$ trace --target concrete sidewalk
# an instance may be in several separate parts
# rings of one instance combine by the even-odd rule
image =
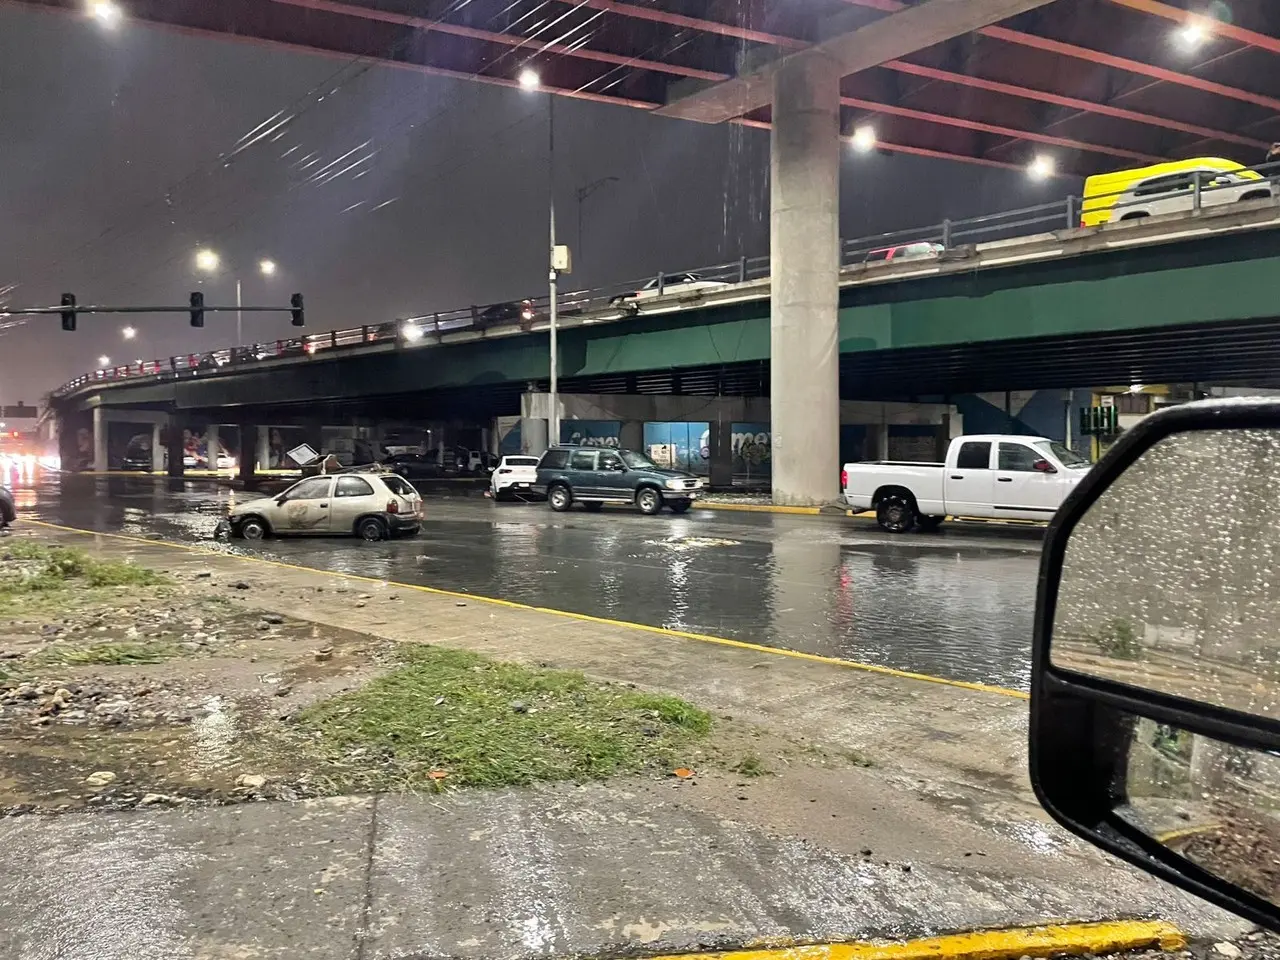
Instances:
[[[916,936],[961,929],[1128,916],[1161,916],[1197,936],[1226,937],[1244,926],[1077,843],[1044,819],[1025,781],[1025,701],[1018,692],[957,684],[711,637],[646,627],[139,540],[56,532],[50,538],[190,576],[207,571],[245,606],[395,640],[468,648],[499,658],[568,668],[677,694],[760,732],[763,753],[772,736],[826,751],[854,751],[872,766],[827,765],[766,756],[775,775],[753,778],[705,770],[692,780],[640,780],[495,792],[457,791],[429,797],[386,796],[0,819],[0,957],[156,958],[498,956],[684,949],[745,943],[759,937],[851,938]]]

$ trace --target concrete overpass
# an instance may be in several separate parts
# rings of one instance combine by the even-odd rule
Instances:
[[[960,393],[1085,385],[1271,379],[1280,365],[1280,317],[1275,276],[1280,265],[1280,202],[1273,200],[1205,210],[1193,217],[1171,216],[957,248],[939,260],[855,265],[840,275],[838,362],[841,400],[938,400]],[[54,402],[67,423],[88,427],[92,411],[147,411],[249,425],[287,422],[328,423],[402,415],[406,408],[442,418],[519,416],[524,395],[545,391],[548,343],[545,330],[511,325],[437,332],[421,340],[362,341],[279,359],[115,380],[72,382]],[[771,290],[766,279],[646,301],[637,313],[610,307],[566,317],[559,339],[565,394],[660,395],[743,398],[771,396]]]
[[[1280,100],[1252,85],[1275,70],[1235,73],[1245,61],[1270,58],[1280,47],[1268,30],[1269,6],[1244,3],[1229,25],[1153,0],[1098,0],[1088,8],[1042,0],[832,0],[814,4],[800,18],[771,1],[720,6],[704,20],[668,8],[607,0],[562,5],[532,26],[524,4],[476,2],[414,16],[374,2],[327,0],[129,0],[130,17],[176,28],[376,60],[396,66],[511,86],[532,69],[550,92],[616,102],[704,122],[730,121],[771,128],[771,306],[765,319],[707,311],[706,334],[722,366],[769,359],[774,446],[781,453],[773,477],[774,499],[783,503],[817,503],[837,495],[840,361],[852,342],[945,347],[929,330],[971,293],[943,288],[927,307],[848,313],[840,283],[838,193],[841,142],[850,126],[872,115],[881,147],[1003,166],[1023,166],[1043,146],[1063,152],[1058,169],[1096,170],[1099,157],[1131,163],[1204,152],[1206,144],[1259,147],[1275,120]],[[1170,22],[1233,46],[1224,81],[1160,64]],[[927,80],[912,96],[935,84],[953,84],[966,92],[947,111],[921,109],[902,94],[873,96],[865,84],[884,74]],[[950,67],[955,63],[1010,64],[1020,59],[1039,87]],[[1195,98],[1233,101],[1233,129],[1207,124],[1221,113],[1186,114],[1184,103]],[[671,331],[636,329],[627,336],[642,357],[680,340]],[[578,375],[590,375],[591,356],[617,335],[581,333],[565,346],[583,352]],[[716,332],[736,321],[746,343],[726,361]],[[1099,78],[1136,99],[1122,109],[1090,90]],[[1106,48],[1119,37],[1129,44],[1135,32],[1150,42],[1142,57]],[[45,8],[82,12],[79,0],[23,0]],[[992,292],[977,297],[1002,310],[1021,298]],[[1026,100],[1051,106],[1059,115],[1026,118]],[[497,379],[528,365],[495,358]],[[986,59],[969,56],[974,45],[1002,48]],[[759,342],[760,321],[769,324],[770,347]],[[288,122],[287,117],[260,132],[265,139]],[[1176,90],[1171,97],[1148,93],[1154,85]],[[1081,132],[1067,135],[1073,111]],[[1090,44],[1076,43],[1084,23]],[[1066,78],[1067,86],[1054,88],[1049,78]],[[1137,110],[1143,88],[1150,106]]]

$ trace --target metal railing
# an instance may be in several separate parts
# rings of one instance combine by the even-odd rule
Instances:
[[[1205,208],[1263,196],[1280,197],[1280,161],[1228,172],[1203,170],[1153,177],[1120,191],[1083,197],[1071,196],[1059,201],[854,239],[840,241],[840,268],[931,257],[962,246],[1172,213],[1195,217]],[[428,336],[514,324],[527,331],[548,321],[548,298],[544,296],[461,308],[299,337],[105,368],[76,377],[53,392],[54,397],[64,396],[90,384],[142,377],[173,378],[214,373],[226,367],[334,351],[356,350],[375,345],[409,347]],[[706,290],[763,280],[770,275],[770,257],[756,256],[687,270],[659,272],[656,276],[584,290],[560,292],[558,300],[558,317],[571,317],[616,308],[624,315],[650,297],[682,295],[696,301]]]

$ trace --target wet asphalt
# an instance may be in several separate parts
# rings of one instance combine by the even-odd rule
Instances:
[[[310,567],[493,597],[599,617],[708,634],[956,679],[1027,688],[1035,581],[1042,536],[1040,528],[970,524],[945,524],[937,534],[887,535],[867,520],[696,509],[683,516],[646,517],[627,509],[553,514],[545,504],[496,504],[480,497],[428,497],[426,521],[418,537],[369,544],[349,538],[312,538],[215,545],[219,549]],[[246,496],[205,482],[172,483],[154,478],[74,478],[33,484],[16,490],[22,516],[79,528],[215,546],[211,535],[230,498]]]

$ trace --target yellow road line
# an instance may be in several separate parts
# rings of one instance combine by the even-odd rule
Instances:
[[[657,957],[650,960],[1014,960],[1026,956],[1039,958],[1063,955],[1092,955],[1158,947],[1169,952],[1185,948],[1186,938],[1178,928],[1162,921],[1117,921],[969,932],[902,942],[856,942],[798,945],[763,945],[736,951]]]
[[[386,585],[433,595],[489,604],[506,608],[533,612],[574,620],[745,650],[768,655],[785,657],[904,679],[930,683],[1020,699],[1030,699],[1026,692],[1000,686],[956,680],[882,666],[698,633],[595,616],[498,598],[299,565],[257,557],[223,553],[200,546],[72,527],[35,520],[23,520],[27,524],[87,536],[102,537],[151,546],[160,546],[203,555],[220,557],[376,585]]]

